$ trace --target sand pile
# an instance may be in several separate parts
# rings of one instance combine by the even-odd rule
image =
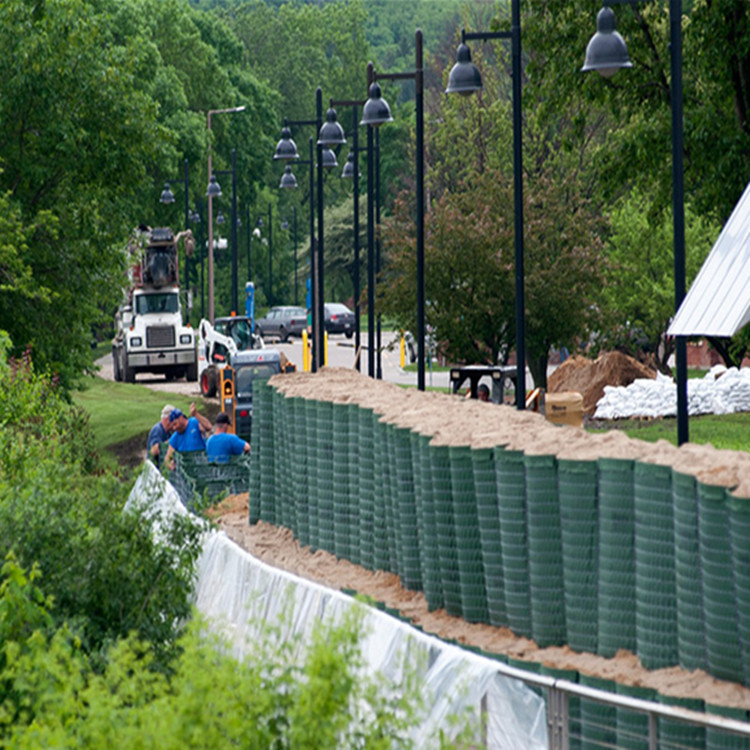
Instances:
[[[645,378],[652,379],[656,378],[656,371],[627,355],[616,351],[602,354],[594,361],[581,356],[570,357],[548,377],[548,392],[555,393],[566,391],[577,391],[583,395],[583,406],[584,414],[591,415],[595,412],[597,403],[604,394],[604,386],[627,386],[637,379]]]

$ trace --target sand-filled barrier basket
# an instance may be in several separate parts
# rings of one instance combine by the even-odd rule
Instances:
[[[599,521],[597,622],[598,626],[597,653],[606,657],[612,657],[621,648],[636,652],[634,534],[635,530],[634,485],[634,460],[602,457],[598,459],[598,507]]]
[[[380,420],[381,439],[384,443],[384,463],[382,467],[383,477],[383,498],[386,526],[386,534],[384,538],[387,550],[388,561],[383,569],[400,576],[401,572],[400,550],[400,537],[398,529],[398,504],[396,480],[396,448],[393,436],[394,426]]]
[[[286,419],[287,410],[285,397],[277,388],[271,387],[272,422],[273,430],[274,473],[273,482],[276,489],[274,514],[276,523],[287,528],[292,527],[294,509],[291,497],[291,492],[286,481],[290,457],[290,442],[287,436]]]
[[[596,461],[558,459],[557,465],[562,551],[565,611],[568,645],[575,650],[596,653],[597,648],[598,584],[598,539],[597,484],[598,469]]]
[[[260,519],[260,490],[262,478],[262,474],[260,457],[262,450],[260,434],[260,423],[258,419],[253,419],[251,425],[251,442],[252,450],[251,454],[250,473],[249,500],[248,504],[249,508],[248,519],[251,525],[258,523]],[[261,389],[259,387],[255,392],[255,401],[256,409],[259,402],[258,395]]]
[[[415,490],[412,457],[412,444],[409,430],[393,426],[391,433],[391,438],[395,447],[395,488],[396,532],[399,545],[400,577],[405,588],[416,591],[422,590],[422,583],[416,495]]]
[[[705,748],[706,735],[705,727],[694,725],[663,717],[658,719],[658,728],[660,747],[671,748],[689,748],[699,750]],[[687,698],[664,695],[657,692],[656,698],[657,702],[700,712],[704,712],[705,702],[697,698]]]
[[[497,485],[495,471],[494,450],[490,448],[474,448],[471,453],[481,551],[482,566],[484,573],[488,620],[491,625],[499,627],[508,626],[508,622],[505,605],[505,591],[503,581],[503,563],[500,530],[500,520],[497,496]]]
[[[438,536],[435,503],[433,474],[431,462],[431,453],[430,438],[422,434],[415,434],[417,450],[413,452],[413,460],[417,459],[415,466],[415,475],[419,475],[419,492],[421,507],[421,523],[420,534],[423,589],[430,611],[444,607],[441,567],[443,563],[440,556],[440,548]]]
[[[706,728],[705,744],[706,750],[750,750],[750,739],[745,737],[738,736],[709,727]],[[705,707],[706,712],[742,722],[747,722],[749,717],[747,710],[741,708],[716,705],[707,703]]]
[[[566,632],[561,538],[556,458],[551,455],[524,455],[529,571],[533,638],[540,647],[565,644]]]
[[[425,579],[428,574],[425,559],[425,543],[424,536],[425,530],[424,507],[424,477],[421,464],[421,449],[419,433],[413,429],[407,429],[407,437],[409,442],[411,463],[410,468],[413,488],[416,524],[416,532],[419,556],[418,561],[421,584],[421,590],[425,592]]]
[[[333,404],[328,401],[317,401],[317,408],[317,470],[318,536],[317,547],[333,553],[335,544],[334,539],[334,512],[333,439]]]
[[[390,571],[390,547],[394,541],[387,536],[391,530],[389,525],[390,505],[390,494],[388,464],[388,447],[385,435],[385,425],[380,422],[380,415],[373,411],[372,416],[373,440],[373,473],[374,483],[373,506],[373,561],[374,569]]]
[[[637,653],[646,669],[656,669],[678,664],[676,595],[672,488],[672,467],[636,461],[634,473],[635,502],[636,620]]]
[[[449,455],[456,545],[463,618],[470,622],[488,622],[488,616],[483,565],[474,481],[472,450],[469,446],[449,446]]]
[[[318,424],[319,420],[317,400],[309,399],[305,404],[307,419],[309,451],[308,469],[309,473],[308,520],[308,536],[307,543],[313,551],[320,547],[319,530],[319,496],[320,492],[319,483],[319,466],[320,460],[318,443],[320,434]]]
[[[616,720],[617,738],[616,747],[625,750],[648,750],[649,718],[647,714],[618,707],[616,711]],[[656,697],[655,689],[639,686],[633,686],[617,682],[616,687],[617,694],[647,701],[654,701]]]
[[[531,601],[530,590],[526,506],[525,475],[523,452],[519,450],[509,450],[497,445],[494,450],[498,504],[500,520],[501,553],[503,564],[503,579],[505,595],[505,604],[509,627],[518,635],[532,637]]]
[[[707,667],[703,618],[702,579],[700,567],[696,563],[700,560],[698,526],[698,509],[695,477],[675,470],[672,477],[672,494],[673,498],[675,559],[678,645],[679,665],[688,670],[703,669]]]
[[[257,424],[259,438],[256,442],[258,449],[258,455],[253,455],[253,460],[259,460],[262,478],[259,489],[260,501],[259,515],[262,520],[269,523],[276,523],[275,506],[276,502],[274,441],[272,389],[268,384],[268,380],[254,382],[253,395],[253,419],[251,428]]]
[[[750,686],[750,499],[735,496],[728,493],[727,498],[729,521],[733,576],[735,588],[738,632],[741,651],[743,682],[745,686]]]
[[[350,432],[349,409],[348,404],[333,403],[332,407],[333,427],[332,438],[333,492],[333,551],[338,558],[351,560],[350,545],[350,530],[352,526],[350,519],[349,506],[350,491],[349,484],[349,465],[350,457],[349,453],[352,442]]]
[[[698,480],[697,487],[699,522],[700,563],[703,586],[703,613],[705,621],[706,653],[709,673],[718,678],[741,682],[743,678],[742,655],[738,632],[737,610],[734,589],[729,511],[724,487],[706,484]]]
[[[358,535],[359,555],[362,566],[370,570],[375,570],[374,549],[375,482],[374,473],[374,431],[373,424],[374,418],[372,409],[360,407],[357,412],[358,420],[358,437],[359,465],[358,470],[355,474],[358,478],[358,493],[359,515]]]
[[[582,697],[580,701],[581,729],[581,750],[591,750],[612,747],[616,747],[617,733],[617,708]],[[579,684],[612,693],[616,692],[617,683],[612,680],[581,673],[579,677]]]
[[[291,443],[290,449],[292,458],[288,468],[288,474],[285,484],[292,494],[294,507],[294,520],[292,529],[297,540],[306,545],[308,536],[308,484],[309,480],[308,461],[308,450],[305,401],[301,397],[291,396],[286,399],[288,403],[288,418],[287,433]]]
[[[455,616],[463,616],[457,545],[452,495],[450,454],[448,446],[429,444],[431,466],[436,529],[439,549],[441,581],[445,608],[448,613]]]
[[[355,404],[348,404],[346,407],[348,419],[348,429],[349,441],[348,450],[344,450],[341,446],[335,445],[336,449],[348,454],[348,459],[346,463],[348,495],[346,499],[349,519],[348,540],[348,559],[355,564],[361,564],[359,538],[360,520],[359,516],[360,508],[358,489],[359,482],[358,475],[360,468],[359,439],[359,407]]]

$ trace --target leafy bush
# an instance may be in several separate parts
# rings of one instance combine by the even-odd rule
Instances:
[[[7,338],[0,342],[0,551],[2,558],[12,551],[25,569],[37,565],[45,580],[45,589],[55,602],[53,618],[58,626],[66,622],[98,665],[109,644],[133,631],[153,644],[154,658],[161,669],[167,667],[183,622],[189,616],[194,564],[199,552],[199,529],[186,518],[173,517],[164,525],[161,540],[154,539],[151,523],[139,511],[123,512],[129,488],[110,475],[94,473],[98,466],[84,413],[66,403],[51,380],[35,373],[29,357],[17,362],[6,358]]]

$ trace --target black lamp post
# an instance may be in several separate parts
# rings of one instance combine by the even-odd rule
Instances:
[[[292,242],[294,262],[294,301],[295,305],[299,305],[298,298],[298,271],[297,248],[297,207],[293,206],[293,222],[292,226],[293,232]],[[288,231],[290,227],[287,218],[283,218],[281,226],[281,230]]]
[[[272,238],[272,208],[269,203],[268,210],[268,239],[269,259],[268,276],[269,280],[267,300],[269,307],[273,304],[272,299],[273,295],[272,290],[272,257],[273,253]]]
[[[178,182],[184,184],[184,207],[185,229],[189,229],[190,219],[189,196],[189,179],[188,160],[184,159],[184,170],[182,179],[175,179],[171,182]],[[170,182],[166,182],[163,190],[160,196],[160,202],[164,204],[170,204],[175,202],[175,198],[170,187]],[[189,274],[189,257],[186,252],[185,259],[185,286],[188,302],[188,315],[190,311]]]
[[[393,120],[389,106],[383,98],[377,79],[393,80],[410,79],[415,80],[416,118],[416,180],[417,220],[416,224],[417,240],[417,298],[418,390],[425,390],[425,299],[424,276],[424,112],[423,97],[424,87],[423,64],[423,37],[421,29],[417,29],[415,35],[415,69],[412,73],[389,74],[377,73],[370,63],[368,67],[369,97],[363,108],[362,124],[374,127]],[[372,176],[371,172],[372,128],[368,129],[368,193],[370,190]],[[374,304],[372,283],[368,296],[368,312],[372,312]],[[368,282],[374,282],[374,270],[368,260]],[[370,366],[374,365],[372,349],[368,354]],[[372,337],[372,321],[370,321],[370,343],[373,344]],[[370,240],[371,227],[368,227],[368,245]],[[368,206],[368,221],[371,216],[371,210]]]
[[[681,20],[682,16],[682,0],[669,0],[671,68],[672,89],[671,94],[672,173],[673,185],[673,252],[675,299],[675,313],[679,308],[686,294],[685,262],[683,131],[682,50]],[[605,77],[610,77],[620,69],[632,67],[625,42],[615,28],[615,16],[611,8],[606,5],[599,12],[597,18],[597,31],[588,44],[583,71],[595,70]],[[678,335],[675,339],[675,349],[677,392],[677,441],[680,446],[689,440],[687,384],[687,359],[686,338]],[[614,2],[624,2],[633,5],[639,0],[609,0],[610,4]]]
[[[511,32],[482,32],[468,33],[462,29],[462,40],[457,52],[457,61],[450,73],[447,93],[470,94],[482,88],[481,77],[477,68],[472,62],[467,40],[511,39],[514,165],[514,225],[515,247],[515,298],[517,374],[516,389],[516,405],[519,410],[525,409],[526,388],[525,293],[523,201],[522,130],[522,86],[520,0],[512,0]]]
[[[200,282],[201,318],[205,317],[204,282],[204,268],[205,248],[203,243],[202,222],[200,212],[200,203],[196,203],[196,210],[190,212],[189,218],[191,223],[197,225],[199,231],[197,244],[200,254]]]

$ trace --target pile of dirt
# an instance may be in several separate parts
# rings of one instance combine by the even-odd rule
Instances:
[[[603,397],[605,386],[627,386],[637,379],[656,379],[656,370],[623,353],[615,351],[604,353],[594,360],[579,356],[570,357],[548,377],[548,393],[557,393],[567,391],[577,391],[583,395],[583,410],[585,415],[593,415],[598,401]]]

